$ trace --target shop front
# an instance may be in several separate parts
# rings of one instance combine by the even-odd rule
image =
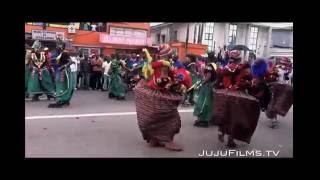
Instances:
[[[34,41],[39,40],[41,43],[42,47],[48,47],[50,51],[56,48],[56,43],[57,37],[61,38],[61,39],[66,41],[64,32],[53,31],[39,30],[32,30],[31,33],[26,32],[25,35],[25,46],[28,47],[32,47]]]
[[[118,53],[122,54],[141,53],[141,50],[146,47],[151,46],[151,40],[152,39],[147,36],[147,32],[146,30],[142,30],[123,28],[111,28],[110,30],[110,34],[104,33],[100,33],[100,37],[99,39],[100,43],[106,44],[105,45],[104,55],[108,55]]]
[[[87,55],[88,56],[92,54],[99,55],[102,53],[103,53],[103,46],[91,46],[85,45],[73,44],[74,49],[75,47],[76,52],[78,52],[84,55]]]

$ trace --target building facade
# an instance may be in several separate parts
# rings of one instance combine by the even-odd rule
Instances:
[[[271,32],[272,28],[268,26],[264,26],[257,23],[220,23],[208,22],[206,23],[164,23],[151,27],[151,34],[152,44],[155,45],[162,43],[179,42],[185,42],[188,38],[188,43],[198,44],[202,44],[207,45],[208,49],[207,50],[208,52],[212,51],[219,52],[220,48],[233,44],[245,45],[251,50],[255,52],[258,57],[267,57],[269,54],[269,49],[271,42]],[[189,24],[189,32],[187,37],[188,26]]]
[[[90,29],[87,23],[25,23],[25,39],[26,45],[31,46],[34,41],[38,39],[43,45],[48,47],[51,49],[55,48],[56,37],[58,36],[67,42],[68,46],[75,49],[77,51],[81,51],[86,54],[101,54],[108,55],[116,53],[122,53],[141,52],[142,48],[151,46],[150,29],[149,23],[136,23],[119,22],[115,23],[103,23],[94,29]]]
[[[289,27],[287,28],[273,28],[272,31],[272,44],[270,48],[270,56],[284,56],[293,57],[293,27]]]

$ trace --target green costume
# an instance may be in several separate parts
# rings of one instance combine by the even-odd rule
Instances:
[[[215,64],[213,63],[206,67],[205,72],[206,79],[204,83],[202,85],[199,90],[198,95],[194,109],[193,115],[197,116],[199,121],[202,122],[208,122],[212,120],[213,113],[212,112],[214,98],[213,100],[213,92],[212,92],[215,82],[215,69],[217,68]],[[211,75],[209,77],[208,71]]]
[[[110,84],[109,97],[114,97],[112,96],[119,98],[124,98],[125,96],[126,90],[124,85],[122,82],[120,71],[121,62],[115,59],[111,63],[111,65],[108,73],[110,74]]]
[[[57,60],[59,68],[59,72],[57,74],[55,79],[56,89],[56,93],[55,95],[58,101],[58,102],[67,103],[71,100],[73,93],[74,88],[72,84],[71,76],[70,63],[72,63],[70,59],[69,55],[67,51],[63,51],[60,56],[58,56]]]
[[[64,105],[69,105],[74,91],[74,87],[73,87],[71,79],[71,75],[70,64],[74,63],[70,60],[70,58],[69,54],[67,51],[63,51],[57,58],[58,71],[56,74],[55,81],[56,89],[55,96],[57,100],[58,101],[54,104],[49,104],[48,108],[52,108],[61,107]]]
[[[71,72],[69,67],[66,67],[66,68],[62,70],[59,72],[55,81],[56,85],[56,97],[59,102],[67,103],[71,100],[73,93],[74,88],[73,87],[71,79]]]
[[[28,86],[28,81],[30,74],[30,68],[31,52],[29,51],[26,52],[25,65],[25,93],[27,96],[28,92],[27,94],[28,88],[27,88]]]
[[[197,100],[195,105],[193,114],[198,117],[200,121],[204,121],[209,122],[212,118],[213,97],[212,91],[213,83],[211,82],[207,82],[200,87],[198,94]]]
[[[40,94],[44,93],[49,96],[53,95],[54,91],[54,86],[51,75],[46,65],[47,61],[45,57],[44,52],[35,52],[31,53],[31,61],[28,61],[32,64],[27,63],[25,67],[25,83],[27,91],[30,94],[40,95]]]

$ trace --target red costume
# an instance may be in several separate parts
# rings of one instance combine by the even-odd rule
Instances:
[[[161,60],[153,62],[151,64],[154,71],[153,75],[150,81],[149,82],[149,87],[153,89],[159,89],[157,90],[165,89],[166,86],[174,80],[174,75],[173,73],[168,66],[165,65],[166,63],[164,60]],[[164,68],[168,68],[168,72],[166,73],[164,72]]]
[[[172,70],[171,71],[171,66],[170,62],[167,61],[163,59],[164,60],[158,60],[151,63],[152,68],[154,72],[153,73],[152,77],[149,82],[149,87],[152,89],[163,90],[167,88],[171,85],[174,80],[174,74]],[[169,56],[172,52],[172,50],[169,45],[165,44],[159,46],[159,54],[160,58],[162,58],[166,56]]]
[[[251,67],[245,64],[238,64],[232,63],[223,68],[222,70],[221,67],[218,71],[218,74],[221,78],[222,76],[222,88],[224,89],[239,90],[243,90],[249,87],[251,84],[252,77],[250,75],[250,70],[249,73],[247,72],[250,68]]]
[[[183,84],[188,90],[192,85],[192,79],[189,72],[185,69],[183,68],[179,68],[181,69],[177,69],[173,72],[175,72],[175,76],[179,78],[179,76],[183,78],[181,79],[180,80],[181,84]]]

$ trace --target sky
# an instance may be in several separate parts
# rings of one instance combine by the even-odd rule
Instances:
[[[265,25],[274,27],[278,27],[279,28],[284,27],[293,26],[293,23],[291,22],[292,23],[288,22],[282,22],[270,23],[260,22],[262,23],[257,22],[256,24]],[[149,26],[154,26],[162,23],[164,22],[156,22],[158,23],[153,22],[149,24],[151,25]]]

